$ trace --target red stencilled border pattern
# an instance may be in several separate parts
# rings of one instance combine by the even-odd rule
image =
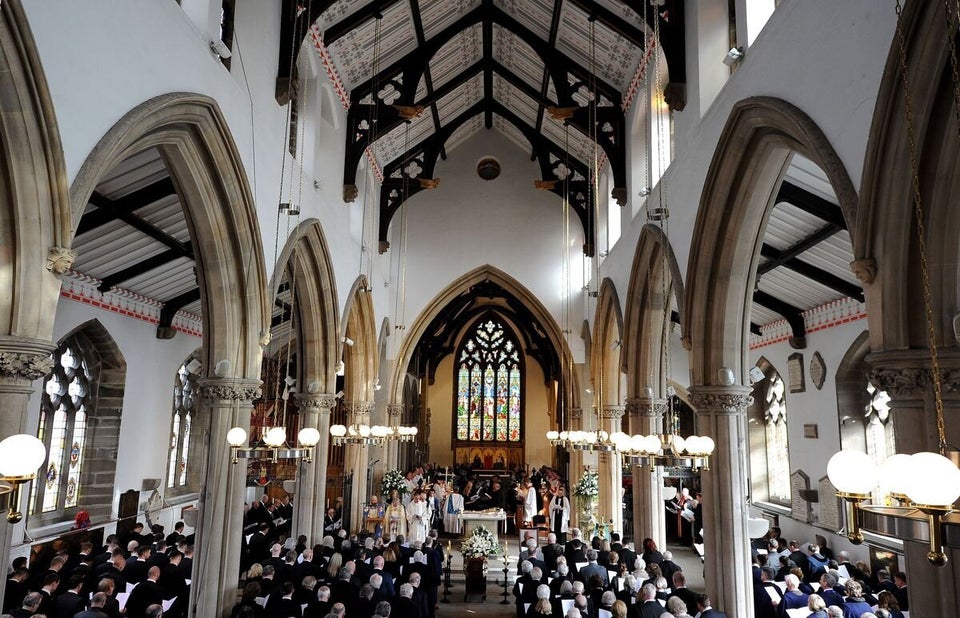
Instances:
[[[155,325],[159,323],[159,314],[164,303],[121,288],[116,288],[105,294],[98,291],[99,280],[75,271],[69,271],[63,275],[60,293],[61,297]],[[175,315],[172,326],[176,331],[199,338],[203,336],[201,316],[181,311]]]
[[[351,104],[349,95],[329,53],[323,42],[322,35],[318,26],[314,24],[310,27],[309,35],[320,60],[328,76],[336,91],[344,110],[348,110]],[[371,148],[368,147],[365,152],[368,160],[376,176],[381,183],[384,179],[382,170]]]
[[[865,305],[849,298],[845,298],[813,308],[802,313],[807,333],[813,333],[868,318]],[[788,341],[793,334],[786,320],[781,320],[762,326],[763,336],[751,335],[750,351]]]
[[[648,48],[645,53],[639,64],[629,87],[624,97],[621,107],[624,112],[628,112],[635,98],[640,85],[644,78],[654,51],[658,47],[658,42],[652,37],[648,37]]]

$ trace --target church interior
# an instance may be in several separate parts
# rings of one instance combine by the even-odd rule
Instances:
[[[0,281],[0,491],[9,509],[0,540],[8,571],[16,558],[39,564],[83,536],[100,545],[139,522],[171,532],[179,521],[195,543],[184,616],[229,616],[240,595],[250,504],[276,500],[289,510],[288,530],[319,544],[332,508],[348,533],[362,531],[372,496],[388,502],[387,478],[421,466],[436,480],[549,477],[571,497],[570,529],[667,546],[680,521],[664,506],[695,495],[705,593],[729,616],[752,618],[757,541],[775,527],[785,539],[820,543],[876,570],[907,573],[913,616],[957,616],[960,605],[960,292],[960,167],[959,4],[918,0],[144,0],[80,3],[63,0],[1,0],[0,5]]]

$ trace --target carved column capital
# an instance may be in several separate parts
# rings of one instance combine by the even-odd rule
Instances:
[[[877,261],[873,258],[858,258],[850,263],[850,268],[859,281],[864,284],[871,284],[875,281],[877,273]]]
[[[254,380],[231,378],[202,378],[199,382],[199,392],[202,397],[210,401],[232,401],[249,403],[261,397],[262,393],[260,380]]]
[[[352,422],[357,422],[361,423],[366,420],[366,417],[374,410],[374,402],[366,401],[344,401],[343,407],[347,414],[348,418],[352,419]]]
[[[77,256],[77,252],[74,250],[57,246],[52,246],[48,250],[45,267],[51,273],[58,276],[63,275],[66,271],[70,269]]]
[[[322,414],[330,414],[332,408],[336,406],[336,398],[335,394],[327,393],[302,393],[295,396],[300,409],[316,409]]]
[[[0,379],[21,382],[30,382],[43,377],[52,370],[54,362],[51,356],[52,351],[56,348],[55,344],[47,340],[18,337],[0,337]]]
[[[667,401],[663,399],[648,397],[633,397],[626,400],[626,414],[630,417],[636,416],[640,417],[651,418],[661,417],[666,410],[667,405]]]
[[[601,412],[601,418],[605,419],[620,420],[624,416],[625,410],[625,406],[621,405],[603,405]]]
[[[402,414],[404,410],[405,406],[402,404],[388,404],[386,407],[386,411],[389,418],[393,421],[395,420],[398,421]]]
[[[698,413],[705,414],[734,415],[743,413],[753,402],[752,389],[741,386],[691,386],[690,391],[690,399],[691,403]]]
[[[931,382],[931,375],[929,370],[925,368],[877,368],[868,372],[867,377],[870,383],[876,387],[887,392],[892,397],[896,398],[901,397],[905,398],[921,396],[924,391]]]
[[[581,420],[583,416],[583,412],[582,408],[578,407],[571,407],[568,409],[570,420]]]

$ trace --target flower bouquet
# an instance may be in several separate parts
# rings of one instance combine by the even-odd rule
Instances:
[[[478,558],[485,558],[490,555],[497,555],[502,553],[502,548],[496,541],[492,533],[484,526],[480,525],[473,531],[472,535],[461,544],[461,552],[465,559]]]
[[[593,472],[586,472],[578,481],[575,486],[573,491],[574,495],[591,498],[599,495],[599,481],[598,474]]]
[[[401,496],[408,491],[404,476],[401,471],[396,469],[387,471],[384,476],[381,483],[381,494],[385,496],[389,497],[392,491],[396,490]]]
[[[79,530],[88,528],[91,524],[90,514],[85,510],[81,510],[76,513],[73,530]]]

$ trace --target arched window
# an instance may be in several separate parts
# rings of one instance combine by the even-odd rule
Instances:
[[[98,380],[96,365],[88,360],[78,341],[71,339],[60,346],[53,354],[54,366],[52,372],[45,378],[41,401],[38,437],[46,445],[48,457],[43,470],[43,479],[33,483],[30,513],[46,513],[76,506],[80,492],[80,475],[85,447],[86,422],[92,400],[92,386]]]
[[[79,509],[86,510],[95,522],[110,517],[113,493],[104,489],[113,486],[114,481],[126,366],[119,348],[99,322],[91,320],[61,340],[57,349],[50,355],[54,365],[43,381],[37,435],[47,448],[47,457],[36,480],[31,483],[28,509],[30,529],[71,521]]]
[[[198,381],[201,365],[199,358],[194,354],[179,367],[174,382],[172,420],[169,446],[166,487],[174,493],[179,493],[193,489],[191,480],[196,477],[192,472],[191,460],[195,419],[199,408]]]
[[[890,396],[883,390],[868,382],[866,389],[870,401],[865,407],[865,423],[867,452],[879,466],[885,462],[887,458],[896,453],[896,446],[894,430],[889,407]],[[881,478],[879,486],[873,498],[879,503],[889,495],[890,489],[885,486],[885,478]]]
[[[521,433],[523,380],[520,351],[515,339],[500,320],[491,315],[483,318],[474,326],[461,344],[456,357],[455,376],[457,395],[456,439],[460,441],[491,442],[521,442]]]
[[[785,395],[785,385],[781,377],[777,372],[770,377],[766,392],[765,428],[768,490],[768,499],[774,502],[787,503],[791,500],[791,490]]]
[[[748,412],[749,420],[748,427],[752,492],[754,500],[769,502],[789,507],[791,499],[791,489],[787,423],[786,386],[780,374],[764,357],[757,362],[757,367],[763,371],[764,377],[753,384],[754,401]]]

